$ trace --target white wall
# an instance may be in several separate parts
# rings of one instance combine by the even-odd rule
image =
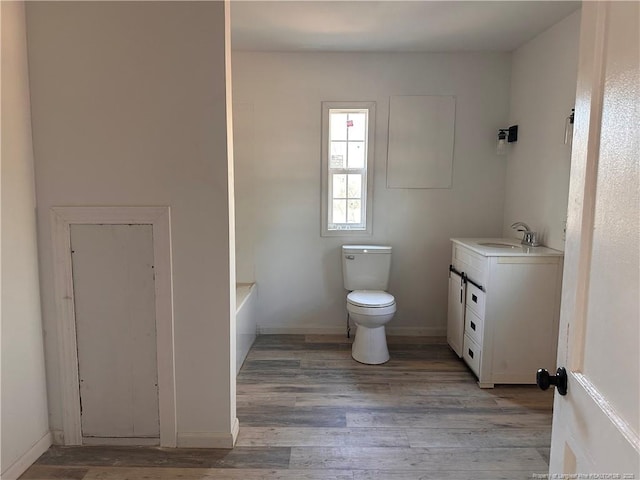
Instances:
[[[1,72],[2,121],[1,172],[1,279],[1,452],[0,469],[3,479],[15,478],[50,445],[47,403],[36,240],[35,196],[32,147],[24,6],[23,2],[1,2]]]
[[[235,418],[235,331],[231,321],[235,315],[235,287],[230,289],[234,261],[230,238],[229,171],[228,167],[225,53],[226,18],[224,2],[40,2],[27,5],[28,40],[31,83],[43,305],[51,426],[56,430],[63,428],[52,271],[52,248],[49,218],[51,207],[72,205],[129,206],[170,205],[171,213],[178,445],[207,446],[228,443]]]
[[[497,129],[505,125],[508,115],[510,54],[294,53],[234,52],[234,96],[236,123],[236,184],[238,281],[258,281],[258,323],[264,332],[291,331],[343,331],[346,315],[339,246],[344,243],[388,243],[394,247],[390,290],[396,297],[399,309],[389,329],[393,332],[444,334],[447,303],[447,270],[451,256],[450,236],[499,236],[502,230],[505,159],[494,154]],[[377,102],[373,220],[372,238],[320,238],[320,167],[321,101],[353,100]],[[389,97],[395,95],[455,95],[457,100],[453,184],[452,189],[386,189],[386,164]]]
[[[503,232],[506,237],[516,236],[510,226],[514,221],[523,221],[542,234],[542,242],[553,248],[564,250],[564,225],[567,209],[570,166],[570,147],[564,144],[565,120],[574,106],[577,75],[580,11],[576,11],[514,52],[512,62],[509,125],[519,124],[519,137],[517,143],[510,144],[507,163],[505,209]]]

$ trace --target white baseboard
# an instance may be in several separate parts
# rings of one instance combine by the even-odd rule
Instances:
[[[82,446],[160,446],[160,437],[153,438],[141,437],[82,437]]]
[[[0,475],[0,480],[16,480],[52,445],[52,436],[50,432],[48,432],[39,440],[25,453],[20,457],[1,474]]]
[[[446,336],[446,327],[390,327],[386,329],[387,334],[393,336],[417,336],[440,337]]]
[[[346,327],[270,327],[258,326],[257,331],[259,335],[284,334],[292,334],[309,335],[313,334],[318,335],[337,335],[346,333]]]
[[[239,432],[239,422],[236,417],[230,435],[221,434],[199,433],[189,433],[178,435],[178,447],[227,448],[232,448],[236,443]],[[107,439],[103,438],[98,439],[94,439],[90,438],[83,438],[83,445],[142,445],[148,443],[151,445],[158,445],[158,439],[133,439],[136,441],[131,442],[132,439]],[[64,435],[62,430],[53,430],[51,433],[54,445],[64,445]],[[135,442],[139,440],[143,440],[140,444]],[[209,446],[215,443],[216,446]],[[5,480],[3,475],[1,480]]]
[[[231,432],[190,432],[178,433],[177,438],[177,448],[220,448],[229,449],[233,448],[239,432],[239,424],[236,418]]]
[[[347,328],[343,327],[273,327],[257,326],[258,335],[287,334],[314,335],[336,335],[345,334]],[[446,336],[446,327],[387,327],[386,331],[388,335],[397,336],[428,336],[439,337]]]

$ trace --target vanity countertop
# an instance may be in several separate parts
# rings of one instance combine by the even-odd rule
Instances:
[[[564,252],[546,247],[542,246],[536,247],[528,247],[521,244],[519,239],[513,238],[450,238],[452,242],[456,243],[484,256],[490,257],[499,256],[563,256]]]

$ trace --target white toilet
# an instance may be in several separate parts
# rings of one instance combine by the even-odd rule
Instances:
[[[352,356],[356,361],[366,364],[381,364],[389,361],[389,356],[384,325],[392,319],[396,311],[395,298],[387,292],[391,261],[392,246],[362,245],[343,245],[342,250],[342,260],[344,287],[351,292],[347,296],[347,309],[350,318],[358,326],[352,348]]]

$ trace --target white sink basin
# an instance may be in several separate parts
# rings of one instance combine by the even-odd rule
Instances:
[[[522,245],[518,238],[483,237],[485,238],[452,238],[451,240],[456,244],[462,247],[467,248],[480,255],[487,257],[500,257],[543,256],[562,256],[563,252],[542,246],[532,247]]]
[[[516,245],[504,243],[492,242],[481,242],[477,245],[494,248],[506,248],[513,249],[522,247],[520,245]]]

